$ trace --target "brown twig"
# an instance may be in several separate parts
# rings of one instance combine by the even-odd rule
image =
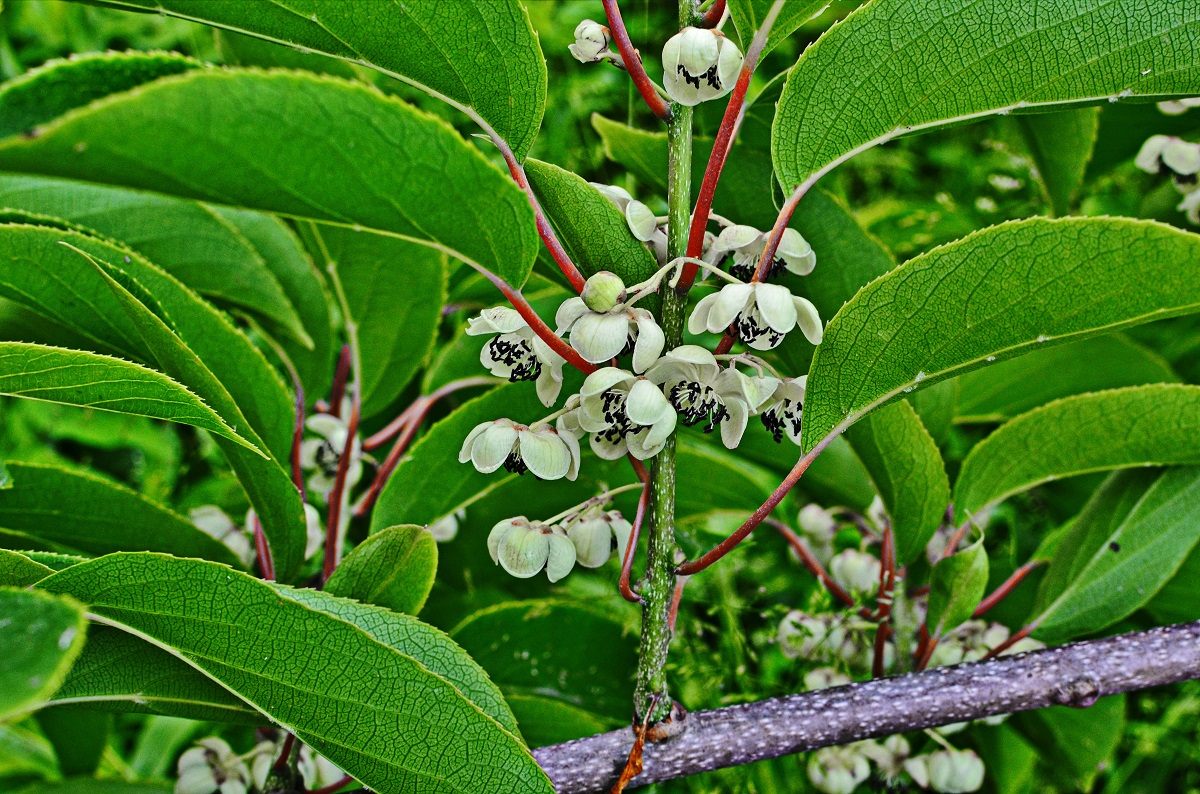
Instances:
[[[341,418],[341,407],[351,367],[351,352],[349,344],[344,344],[339,355],[332,386],[331,395],[327,409],[328,413],[336,418]]]
[[[262,578],[267,581],[275,581],[275,571],[269,545],[266,540],[262,525],[255,512],[252,519],[253,529],[253,534],[256,552],[256,556]]]
[[[354,779],[351,775],[346,775],[337,782],[324,787],[312,791],[307,794],[333,794],[352,782]]]
[[[336,568],[340,560],[339,537],[340,520],[350,462],[357,433],[361,410],[360,387],[356,381],[353,388],[354,391],[350,416],[346,426],[347,437],[339,459],[333,488],[329,495],[329,508],[324,561],[322,572],[322,580],[327,581]]]
[[[617,0],[602,0],[611,35],[616,43],[626,69],[639,93],[651,111],[663,122],[669,122],[671,118],[671,111],[669,106],[659,93],[647,74],[637,51],[632,44],[622,18]]]
[[[881,548],[881,569],[880,584],[876,599],[877,607],[876,618],[879,622],[876,631],[872,669],[873,677],[878,678],[884,674],[886,643],[890,630],[890,618],[894,588],[896,583],[896,566],[894,533],[890,522],[885,524]]]
[[[707,28],[714,28],[719,24],[725,13],[727,3],[726,0],[716,0],[702,16],[700,22],[700,26]]]

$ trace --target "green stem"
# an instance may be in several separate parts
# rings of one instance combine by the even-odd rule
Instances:
[[[639,664],[635,697],[637,720],[642,722],[648,709],[655,708],[650,720],[660,720],[668,714],[671,706],[666,679],[666,662],[671,638],[670,613],[675,587],[675,521],[676,441],[673,435],[654,460],[651,476],[646,578],[641,590],[643,609]],[[669,150],[668,183],[668,259],[683,256],[686,251],[691,204],[692,109],[675,104],[668,128]],[[666,350],[681,345],[686,311],[686,297],[671,289],[664,289],[659,321],[666,337]],[[690,24],[692,11],[691,0],[681,0],[681,24]]]

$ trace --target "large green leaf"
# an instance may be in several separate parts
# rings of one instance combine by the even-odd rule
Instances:
[[[1054,759],[1054,763],[1039,765],[1044,775],[1058,783],[1053,790],[1066,791],[1092,791],[1097,776],[1108,766],[1109,760],[1126,734],[1126,696],[1121,694],[1102,698],[1087,709],[1058,706],[1022,713],[1014,719],[1017,726],[1040,750],[1044,759]]]
[[[30,558],[24,554],[0,548],[0,587],[27,587],[52,574],[55,570]]]
[[[412,615],[419,613],[433,585],[437,566],[437,545],[432,535],[422,527],[408,525],[389,528],[370,536],[345,557],[323,587],[330,594],[384,607],[396,612]]]
[[[24,175],[0,174],[0,206],[65,219],[122,242],[138,251],[197,292],[224,305],[246,309],[283,333],[311,347],[312,341],[277,278],[250,242],[215,210],[197,202],[72,181]]]
[[[926,624],[934,637],[941,638],[971,618],[976,608],[984,595],[989,575],[989,562],[982,535],[976,541],[966,548],[937,561],[930,574],[930,588]]]
[[[62,684],[47,703],[54,706],[102,709],[106,711],[156,714],[210,722],[223,722],[250,725],[262,725],[265,718],[257,711],[178,656],[121,630],[101,625],[91,625],[86,645]]]
[[[772,145],[776,173],[787,190],[813,180],[857,152],[898,136],[995,114],[1132,97],[1190,96],[1200,92],[1200,9],[1190,2],[1139,0],[1090,0],[1034,6],[1025,0],[992,0],[965,4],[955,0],[874,0],[856,11],[807,49],[790,73],[779,104]]]
[[[397,2],[348,3],[343,0],[273,0],[249,3],[223,0],[81,0],[125,9],[153,11],[248,34],[305,51],[317,52],[374,69],[411,84],[487,122],[522,158],[533,143],[544,113],[547,77],[544,58],[526,12],[516,0],[411,0]]]
[[[1200,539],[1200,523],[1195,519],[1200,506],[1200,468],[1186,467],[1158,471],[1134,470],[1115,473],[1088,503],[1062,540],[1040,587],[1033,623],[1038,626],[1034,636],[1054,644],[1101,631],[1146,604],[1178,570]]]
[[[950,500],[950,485],[938,447],[911,405],[904,400],[869,415],[847,432],[846,438],[866,468],[892,520],[895,535],[897,562],[901,566],[909,564],[920,555],[941,524]]]
[[[357,332],[362,363],[362,416],[369,418],[391,407],[430,355],[440,324],[446,296],[447,265],[444,253],[406,240],[329,225],[309,224],[302,230],[310,241],[313,256],[328,265],[335,264]]]
[[[827,0],[783,0],[782,6],[773,24],[762,54],[766,54],[790,35],[805,22],[828,6]],[[728,4],[730,14],[745,49],[761,26],[763,21],[770,11],[776,0],[731,0]]]
[[[959,520],[982,511],[1012,495],[1048,481],[1079,474],[1136,466],[1200,464],[1200,447],[1195,442],[1195,433],[1200,432],[1200,386],[1168,384],[1135,387],[1068,397],[1012,419],[971,450],[962,465],[954,490],[954,505]]]
[[[13,724],[0,723],[0,780],[7,782],[12,778],[26,778],[51,779],[58,776],[57,762],[52,745],[44,737],[33,720],[26,720]]]
[[[863,288],[829,323],[814,358],[806,398],[803,437],[804,450],[811,450],[827,435],[844,430],[873,408],[950,377],[1036,348],[1200,309],[1200,282],[1194,278],[1193,264],[1200,256],[1200,236],[1152,222],[1099,218],[1050,220],[1034,219],[991,227],[917,257]]]
[[[149,554],[118,554],[73,566],[39,583],[40,589],[74,595],[102,622],[132,632],[183,659],[294,733],[363,783],[380,792],[553,791],[551,785],[520,740],[487,712],[474,690],[494,691],[494,703],[504,704],[491,682],[446,635],[403,615],[314,592],[268,584],[219,565]]]
[[[1016,118],[1034,162],[1039,180],[1044,189],[1054,215],[1061,216],[1069,214],[1075,197],[1081,187],[1096,141],[1099,124],[1099,108],[1090,107],[1043,114],[1021,115]]]
[[[0,491],[0,527],[19,535],[15,537],[0,536],[0,545],[19,548],[23,536],[42,541],[57,548],[98,555],[118,551],[156,551],[188,557],[199,557],[241,566],[237,556],[221,543],[205,533],[185,518],[125,487],[90,474],[48,466],[9,462],[14,478],[14,487]]]
[[[286,215],[372,229],[433,245],[497,273],[517,286],[526,278],[538,251],[535,224],[525,194],[443,122],[366,86],[303,73],[204,70],[164,79],[70,113],[41,128],[39,136],[9,138],[0,144],[0,167],[13,171],[59,176],[137,188]]]
[[[1031,352],[1023,356],[964,374],[960,378],[956,422],[969,423],[1004,421],[1055,399],[1085,392],[1162,382],[1179,382],[1179,377],[1161,357],[1122,334],[1110,334]]]
[[[0,722],[14,715],[37,708],[57,689],[84,645],[86,622],[83,611],[73,600],[35,591],[0,587],[0,665]]]
[[[162,419],[203,428],[251,449],[256,447],[231,429],[226,422],[185,387],[158,372],[124,360],[89,352],[14,342],[0,342],[0,394]]]
[[[636,662],[633,639],[626,636],[622,624],[599,611],[569,602],[540,600],[505,603],[474,613],[457,626],[451,634],[491,676],[513,706],[523,733],[534,747],[584,736],[575,730],[580,715],[587,715],[581,724],[599,723],[601,732],[628,720]],[[572,724],[563,725],[556,720],[565,711],[558,706],[567,706]]]
[[[646,246],[633,236],[623,214],[594,188],[579,176],[552,164],[531,158],[526,165],[529,180],[545,213],[558,232],[565,249],[586,277],[602,269],[617,273],[629,287],[648,278],[659,268],[656,259]]]

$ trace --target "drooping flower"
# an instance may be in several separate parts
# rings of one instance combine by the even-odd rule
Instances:
[[[728,272],[735,277],[747,281],[751,279],[761,260],[770,232],[762,232],[747,225],[732,225],[724,228],[716,238],[705,260],[717,265],[728,256],[731,262]],[[774,259],[765,276],[764,281],[771,281],[773,277],[784,269],[801,276],[810,274],[816,265],[816,256],[811,246],[796,230],[789,228],[783,232]]]
[[[684,345],[674,349],[658,360],[647,373],[647,379],[661,387],[683,423],[688,426],[703,424],[703,432],[712,432],[719,424],[724,445],[730,449],[736,448],[745,430],[749,416],[761,403],[764,396],[758,379],[752,379],[732,368],[723,368],[708,349],[695,345]]]
[[[480,473],[492,473],[502,466],[508,471],[519,474],[530,472],[540,479],[553,480],[564,477],[573,481],[578,474],[579,448],[577,439],[569,433],[561,433],[549,424],[540,424],[531,428],[504,418],[493,421],[480,423],[467,435],[459,456],[459,463],[471,462]]]
[[[576,547],[563,532],[561,527],[549,526],[538,521],[530,522],[524,515],[498,522],[490,532],[487,542],[491,558],[511,575],[518,578],[530,578],[545,569],[549,580],[554,583],[566,576],[576,563]]]
[[[612,461],[628,453],[640,460],[651,458],[659,452],[674,429],[677,421],[676,413],[660,389],[647,379],[638,377],[627,371],[606,366],[588,376],[580,390],[581,406],[577,411],[562,418],[567,429],[573,423],[590,436],[591,449],[601,458]]]
[[[698,303],[689,319],[688,328],[692,333],[720,333],[732,325],[742,341],[755,350],[769,350],[779,345],[787,334],[799,325],[806,338],[814,345],[820,343],[824,331],[816,307],[807,299],[792,295],[785,286],[763,283],[727,284],[719,291],[704,297]]]
[[[935,791],[945,794],[965,794],[979,790],[982,785],[985,770],[983,762],[973,750],[956,750],[942,749],[927,755],[927,762],[929,786]]]
[[[586,512],[569,527],[566,534],[575,547],[577,563],[584,567],[596,568],[605,564],[611,556],[615,540],[619,558],[623,558],[632,526],[618,510],[605,511],[597,507]]]
[[[188,515],[194,525],[232,551],[246,566],[250,566],[255,558],[255,551],[250,537],[244,526],[239,526],[217,505],[204,505],[191,509]]]
[[[1190,192],[1197,187],[1200,173],[1200,144],[1191,143],[1174,136],[1154,135],[1145,141],[1135,159],[1137,167],[1149,173],[1160,173],[1164,167],[1172,174],[1176,186],[1183,192]]]
[[[846,746],[821,748],[810,757],[807,768],[808,776],[814,787],[825,794],[852,794],[860,784],[870,776],[870,768],[867,758],[853,745]]]
[[[569,333],[571,346],[586,360],[595,364],[607,362],[631,348],[633,353],[632,365],[635,372],[641,373],[657,359],[665,345],[665,335],[649,311],[635,307],[625,307],[619,304],[607,311],[593,311],[580,296],[567,299],[561,306],[556,315],[557,332],[560,336]]]
[[[225,741],[216,737],[207,737],[196,742],[198,746],[185,751],[179,759],[177,768],[178,776],[175,787],[176,794],[246,794],[251,778],[249,769],[242,759],[236,755]]]
[[[345,421],[330,414],[318,413],[308,418],[305,423],[306,429],[317,436],[302,442],[300,452],[301,469],[311,472],[307,484],[308,490],[317,493],[327,500],[334,486],[341,456],[345,448],[349,430]],[[345,484],[345,493],[349,492],[362,476],[362,449],[360,439],[356,436],[352,445]]]
[[[605,26],[588,18],[578,24],[574,32],[575,42],[567,46],[570,53],[579,61],[583,63],[592,63],[610,59],[623,66],[623,61],[619,53],[613,51],[610,46],[612,39],[610,30]]]
[[[803,406],[805,396],[807,376],[793,379],[785,379],[778,381],[774,391],[760,409],[759,416],[763,425],[771,433],[775,443],[781,443],[784,433],[794,443],[799,445],[801,441]]]
[[[853,549],[846,549],[835,556],[830,563],[830,574],[833,580],[846,591],[854,595],[867,595],[876,591],[879,586],[882,568],[879,559],[870,554]]]
[[[624,214],[630,231],[636,239],[642,242],[650,242],[653,238],[657,229],[657,218],[647,205],[633,198],[629,192],[620,187],[592,182],[591,185],[596,189],[611,203]]]
[[[704,101],[721,97],[733,89],[743,62],[743,57],[737,46],[718,31],[687,27],[669,39],[664,46],[662,55],[664,88],[671,99],[685,106],[694,106]]]
[[[506,378],[512,382],[535,380],[537,393],[543,405],[550,406],[557,400],[562,384],[564,359],[539,337],[517,311],[506,307],[495,307],[484,310],[479,316],[469,319],[465,334],[473,336],[497,334],[483,346],[480,356],[481,364],[495,376]]]

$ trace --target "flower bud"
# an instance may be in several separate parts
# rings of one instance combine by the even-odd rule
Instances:
[[[810,758],[807,768],[808,776],[814,787],[825,794],[852,794],[859,784],[866,780],[870,773],[870,769],[867,759],[852,746],[850,747],[829,747],[818,750]]]
[[[848,592],[857,595],[865,595],[875,592],[879,586],[882,567],[880,561],[872,555],[852,549],[847,549],[835,556],[830,565],[830,573],[834,581]]]
[[[686,106],[694,106],[701,102],[723,96],[733,89],[744,59],[737,47],[722,34],[712,30],[688,27],[669,39],[664,46],[662,57],[664,72],[663,81],[666,92],[675,101]]]
[[[250,781],[250,772],[245,763],[236,755],[225,741],[214,736],[197,741],[197,746],[188,750],[180,757],[177,768],[178,774],[175,790],[176,794],[246,794]]]
[[[574,566],[576,559],[575,547],[570,540],[561,533],[561,529],[549,526],[537,521],[531,522],[522,515],[496,523],[489,535],[487,542],[491,558],[511,575],[518,578],[531,578],[545,568],[550,581],[555,582],[566,576]]]
[[[945,794],[963,794],[976,791],[982,786],[984,771],[984,764],[975,752],[968,750],[940,750],[930,754],[928,762],[929,778],[929,786],[935,791]]]
[[[822,667],[811,670],[805,674],[803,680],[804,686],[807,691],[813,691],[850,684],[852,680],[848,675],[830,667]]]
[[[594,312],[608,312],[624,301],[626,297],[625,285],[620,277],[609,271],[599,271],[588,278],[581,293],[582,298],[587,308]]]
[[[579,23],[574,32],[575,42],[568,46],[570,53],[579,61],[583,63],[599,62],[614,55],[609,48],[611,41],[611,33],[607,27],[588,18]]]
[[[836,532],[836,522],[830,513],[820,506],[811,502],[801,509],[798,520],[801,531],[807,538],[815,542],[824,543],[832,539]]]

